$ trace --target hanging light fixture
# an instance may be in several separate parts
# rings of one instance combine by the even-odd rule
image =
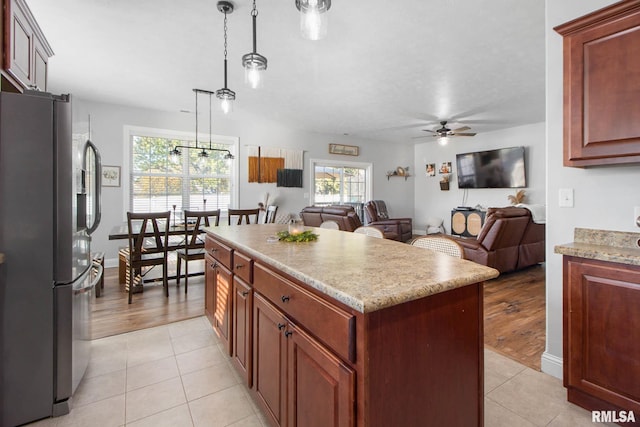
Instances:
[[[327,22],[328,18],[327,13],[331,6],[331,0],[296,0],[296,6],[300,13],[300,29],[303,37],[310,40],[320,40],[326,36],[328,23]]]
[[[199,89],[193,89],[195,96],[195,106],[196,126],[195,147],[182,145],[175,145],[173,149],[169,151],[169,155],[171,162],[175,164],[179,163],[182,155],[180,148],[194,148],[201,151],[197,154],[198,158],[197,165],[202,172],[206,169],[210,155],[208,151],[218,151],[225,152],[224,159],[228,160],[235,158],[228,149],[212,148],[212,135],[211,131],[212,119],[212,114],[211,99],[215,92]],[[209,147],[199,146],[198,139],[199,130],[198,125],[198,94],[202,93],[209,95]]]
[[[233,102],[235,99],[235,92],[227,88],[227,14],[233,12],[234,8],[233,3],[226,1],[218,1],[217,6],[218,10],[224,14],[224,86],[222,89],[218,89],[215,93],[217,98],[221,100],[221,109],[226,114],[233,110]]]
[[[263,73],[267,67],[267,58],[257,53],[256,42],[256,19],[258,14],[255,0],[253,0],[253,8],[251,12],[253,27],[253,52],[246,54],[242,57],[242,63],[245,70],[245,82],[255,89],[261,87],[263,83]]]

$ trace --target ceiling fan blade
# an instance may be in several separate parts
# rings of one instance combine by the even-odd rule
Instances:
[[[474,136],[477,134],[475,133],[454,133],[453,136]]]
[[[435,131],[428,129],[423,129],[423,131],[435,133]]]
[[[454,133],[461,132],[468,130],[472,129],[471,128],[467,126],[464,126],[457,129],[454,129],[453,131]]]

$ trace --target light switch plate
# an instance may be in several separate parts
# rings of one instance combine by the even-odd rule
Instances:
[[[559,207],[569,207],[573,208],[574,206],[574,190],[572,189],[559,189]]]

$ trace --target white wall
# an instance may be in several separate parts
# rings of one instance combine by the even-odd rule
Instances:
[[[362,140],[340,135],[327,135],[302,132],[235,111],[228,117],[214,117],[212,134],[240,137],[240,155],[236,157],[240,171],[239,208],[255,208],[265,193],[278,197],[279,213],[297,213],[310,202],[305,194],[311,191],[309,184],[309,159],[328,159],[339,161],[369,162],[373,164],[373,189],[372,198],[386,200],[391,215],[409,217],[414,213],[412,181],[397,180],[386,180],[386,171],[412,164],[413,146]],[[74,132],[85,132],[90,114],[92,140],[101,151],[103,164],[122,166],[124,153],[124,126],[133,126],[164,129],[186,132],[195,132],[195,120],[193,114],[173,113],[141,109],[91,102],[75,99],[73,103]],[[303,188],[290,188],[278,187],[274,184],[247,183],[247,145],[270,146],[304,150],[304,161]],[[108,266],[115,266],[118,248],[127,244],[125,240],[108,241],[108,235],[111,228],[125,221],[128,206],[121,187],[102,187],[103,214],[101,224],[93,235],[92,248],[97,251],[105,251]],[[328,155],[328,143],[341,143],[360,146],[360,156]],[[200,122],[200,132],[205,128],[208,133],[208,118],[204,125]],[[128,171],[122,170],[122,180],[128,179]]]
[[[553,253],[554,246],[573,241],[573,234],[576,227],[625,231],[640,231],[632,222],[634,206],[640,206],[640,192],[637,185],[640,180],[640,166],[613,166],[582,169],[562,166],[563,156],[563,88],[562,37],[554,31],[553,27],[614,3],[606,0],[585,0],[568,2],[564,0],[546,0],[546,44],[547,78],[546,101],[547,105],[546,136],[548,165],[547,172],[547,285],[547,348],[542,360],[542,370],[561,378],[562,367],[562,256]],[[560,188],[574,188],[575,208],[559,208],[558,203],[558,192]]]
[[[414,230],[422,234],[426,233],[426,220],[430,217],[443,218],[446,231],[450,232],[451,220],[451,209],[463,205],[464,190],[457,188],[456,154],[500,148],[519,146],[525,146],[526,178],[527,182],[525,203],[534,204],[545,204],[545,127],[544,122],[486,133],[482,133],[470,138],[462,137],[454,138],[445,146],[438,145],[435,139],[415,146],[415,199]],[[517,189],[469,189],[465,206],[501,207],[510,205],[507,196],[516,194]],[[442,191],[439,184],[441,176],[437,173],[435,177],[428,177],[425,172],[426,163],[436,163],[437,170],[442,162],[452,162],[452,173],[449,191]]]

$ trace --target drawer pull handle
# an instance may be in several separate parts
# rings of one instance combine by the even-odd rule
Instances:
[[[242,291],[242,296],[247,296],[249,293],[249,291]]]
[[[281,301],[284,303],[288,302],[290,299],[290,297],[288,296],[284,296],[284,294],[281,298]]]
[[[213,253],[214,253],[219,249],[215,248],[212,248],[210,252]]]
[[[212,269],[217,267],[217,262],[212,263],[210,264],[210,268],[212,268]]]
[[[240,269],[241,268],[245,266],[242,264],[236,264],[235,267],[236,269]]]
[[[291,336],[294,333],[291,331],[286,331],[285,333],[285,337],[287,337],[287,338]]]
[[[285,326],[285,324],[279,323],[278,322],[277,326],[279,330],[282,330]]]

